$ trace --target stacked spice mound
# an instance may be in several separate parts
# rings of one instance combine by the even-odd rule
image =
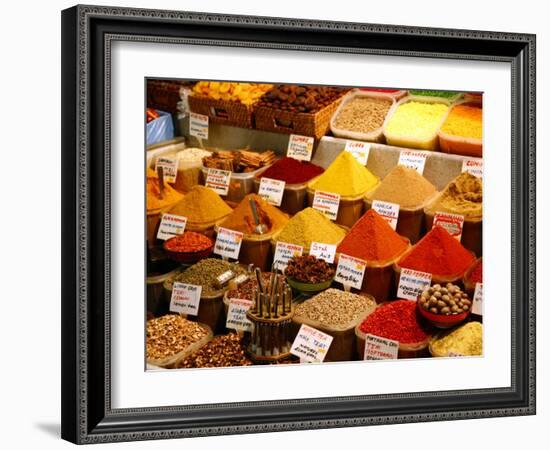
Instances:
[[[482,213],[483,183],[481,179],[474,176],[467,172],[463,172],[448,184],[440,195],[431,204],[426,207],[426,213],[444,212],[462,215],[467,219],[481,219]]]
[[[306,252],[309,251],[312,242],[316,242],[334,245],[338,244],[344,237],[346,233],[344,229],[335,224],[328,219],[320,212],[310,207],[308,207],[291,218],[286,224],[279,234],[274,237],[276,241],[284,242],[302,246]]]
[[[165,181],[162,190],[158,176],[154,171],[149,168],[147,169],[146,200],[147,213],[150,214],[157,212],[165,208],[167,208],[176,203],[184,197],[174,189]]]
[[[216,192],[206,187],[197,185],[193,187],[185,197],[170,210],[171,214],[187,217],[187,228],[191,230],[211,225],[229,215],[232,210],[221,198]]]
[[[366,167],[362,166],[350,152],[342,151],[326,170],[323,174],[308,184],[308,188],[313,191],[317,190],[325,192],[335,193],[345,197],[355,197],[363,195],[378,184],[379,179],[369,171]]]
[[[430,353],[436,357],[459,356],[478,356],[482,355],[482,342],[483,328],[481,323],[472,321],[453,329],[434,336],[433,340],[430,343]]]
[[[287,184],[301,184],[305,183],[324,172],[323,168],[311,163],[307,161],[301,161],[288,157],[284,157],[276,162],[259,175],[258,178],[263,177],[283,181]]]
[[[251,200],[255,205],[260,224],[265,226],[265,234],[275,232],[281,229],[288,221],[288,216],[275,207],[266,202],[263,198],[256,194],[248,194],[225,220],[220,225],[221,227],[244,233],[246,235],[253,235],[257,226],[251,206]]]
[[[442,227],[436,226],[429,232],[415,245],[397,262],[397,266],[401,268],[406,268],[432,274],[435,278],[445,278],[451,281],[462,277],[474,260],[473,254],[466,249]]]
[[[242,337],[234,333],[226,335],[217,336],[196,352],[180,361],[176,367],[179,368],[208,368],[221,367],[244,366],[252,365],[252,361],[246,356],[245,346],[242,341]]]

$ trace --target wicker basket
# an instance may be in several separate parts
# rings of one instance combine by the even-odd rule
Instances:
[[[325,135],[330,129],[330,120],[342,100],[342,96],[315,113],[306,113],[277,110],[263,106],[258,106],[254,107],[255,124],[256,129],[273,132],[309,136],[319,139]]]
[[[210,122],[246,128],[253,128],[253,109],[251,105],[247,105],[237,102],[225,100],[219,100],[208,97],[193,95],[189,95],[188,99],[190,111],[196,113],[208,116]]]
[[[147,107],[162,110],[173,114],[177,113],[177,105],[180,100],[180,89],[187,84],[181,81],[151,80],[147,80]]]

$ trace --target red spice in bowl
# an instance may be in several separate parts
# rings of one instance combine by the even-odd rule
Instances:
[[[283,181],[288,184],[300,184],[305,183],[324,172],[323,168],[306,161],[301,161],[288,157],[284,157],[273,164],[260,174],[258,178],[264,177]]]
[[[170,259],[180,262],[190,262],[207,257],[212,253],[214,244],[212,239],[200,233],[191,231],[187,231],[180,235],[176,236],[165,241],[163,245],[163,248]]]

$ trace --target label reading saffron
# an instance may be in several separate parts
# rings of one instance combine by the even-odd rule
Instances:
[[[178,163],[178,158],[162,157],[157,157],[155,165],[155,172],[159,173],[158,172],[158,168],[161,167],[163,168],[163,176],[165,181],[171,183],[175,183],[177,175]]]
[[[331,265],[334,261],[337,246],[335,245],[320,243],[316,242],[312,242],[310,247],[309,254],[324,260]]]
[[[302,324],[294,341],[291,348],[290,353],[300,358],[300,361],[309,362],[322,362],[325,358],[333,339],[333,337],[316,329],[306,325]]]
[[[231,172],[229,171],[218,169],[213,169],[208,169],[205,184],[205,186],[213,190],[217,193],[222,196],[226,196],[228,193],[231,177]]]
[[[370,148],[371,144],[366,142],[356,141],[346,141],[345,147],[345,151],[351,153],[361,165],[366,166],[370,152]]]
[[[180,216],[172,214],[163,214],[162,217],[157,234],[157,239],[162,240],[166,240],[171,238],[177,235],[183,234],[186,226],[187,218],[183,216]]]
[[[384,338],[370,334],[365,335],[365,347],[363,356],[364,360],[374,360],[397,359],[399,346],[399,342],[397,341]]]
[[[298,245],[282,242],[277,242],[275,251],[273,264],[275,269],[282,270],[286,269],[287,266],[290,259],[297,256],[301,256],[303,253],[303,247]]]
[[[456,214],[437,212],[434,216],[433,222],[433,226],[437,225],[442,227],[452,236],[460,242],[463,229],[464,220],[464,216]]]
[[[287,156],[298,160],[309,161],[311,160],[313,150],[314,142],[314,138],[312,137],[291,134],[289,139],[287,151]]]
[[[243,299],[231,298],[228,308],[226,324],[226,328],[234,329],[240,331],[246,331],[253,332],[253,326],[252,322],[248,320],[247,315],[246,317],[247,312],[253,304],[252,300]]]
[[[400,154],[398,162],[398,165],[400,165],[411,168],[417,171],[421,176],[423,173],[427,156],[427,152],[422,151],[410,150],[403,150]]]
[[[219,255],[225,257],[233,259],[238,259],[242,241],[243,237],[243,233],[231,230],[224,228],[219,228],[214,248],[214,253]]]
[[[340,254],[338,265],[336,271],[335,280],[341,283],[345,286],[349,286],[356,289],[361,289],[362,284],[363,282],[366,265],[365,261],[345,254]]]
[[[480,158],[467,158],[463,160],[462,168],[462,172],[467,172],[479,178],[483,178],[483,160]]]
[[[476,283],[475,288],[473,299],[472,308],[472,313],[475,314],[479,315],[483,315],[483,283]]]
[[[199,139],[208,139],[209,131],[209,117],[206,115],[199,114],[191,112],[189,122],[189,131],[190,135],[198,138]]]
[[[172,292],[170,304],[170,311],[176,313],[192,315],[196,316],[198,313],[202,288],[200,285],[194,285],[178,282],[174,282]]]
[[[398,298],[414,301],[416,301],[418,296],[430,286],[432,275],[428,273],[405,268],[402,268],[399,283],[397,295]]]
[[[284,181],[272,179],[271,178],[261,177],[260,184],[258,194],[263,198],[269,203],[275,206],[280,206],[282,202],[284,191],[285,185],[286,183]]]
[[[376,200],[372,201],[372,209],[376,211],[392,228],[394,230],[396,230],[399,214],[400,205],[398,204]]]
[[[333,193],[319,191],[315,191],[312,207],[317,210],[323,213],[325,216],[331,220],[336,220],[338,212],[340,201],[340,195]]]

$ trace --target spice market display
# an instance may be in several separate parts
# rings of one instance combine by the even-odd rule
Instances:
[[[153,130],[156,121],[172,119],[174,134],[155,141],[148,134],[144,173],[147,278],[144,357],[149,371],[320,363],[389,359],[483,357],[483,95],[479,93],[369,86],[356,87],[194,80],[174,80],[180,87],[178,104],[147,103],[145,112],[145,128]],[[151,102],[174,97],[148,96]]]

